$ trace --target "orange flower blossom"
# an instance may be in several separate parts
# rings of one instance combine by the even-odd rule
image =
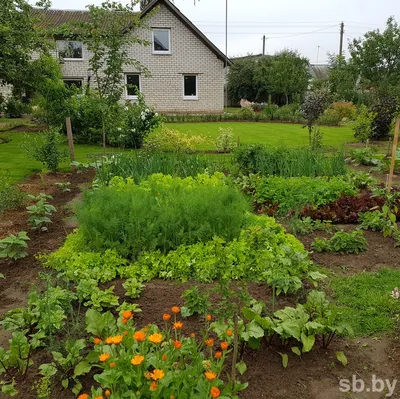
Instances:
[[[222,350],[227,350],[229,346],[229,345],[226,341],[222,341],[220,345]]]
[[[207,380],[212,381],[217,377],[217,374],[214,372],[210,371],[206,371],[205,373],[204,371],[204,374]]]
[[[180,308],[177,306],[175,306],[171,308],[171,310],[174,314],[178,314],[180,312]]]
[[[157,389],[157,385],[156,381],[152,381],[152,383],[150,385],[150,389],[151,391],[155,391]]]
[[[169,321],[171,317],[171,315],[167,313],[163,314],[163,320],[165,321]]]
[[[141,331],[137,331],[133,334],[133,338],[138,341],[141,342],[143,342],[144,341],[146,336],[145,332]]]
[[[160,344],[163,339],[163,338],[162,334],[158,333],[153,333],[155,334],[150,335],[148,339],[149,339],[149,341],[155,344]]]
[[[165,375],[164,371],[160,369],[155,369],[151,374],[151,378],[155,381],[156,381],[163,378]]]
[[[100,343],[102,342],[101,339],[96,337],[96,338],[93,339],[93,343],[96,345],[102,344]]]
[[[140,365],[144,360],[144,356],[142,355],[135,355],[131,360],[131,364],[134,365]]]
[[[173,328],[176,329],[182,329],[183,327],[183,322],[179,321],[177,323],[176,321],[173,325]]]
[[[100,355],[99,358],[100,362],[105,362],[110,358],[110,354],[108,353],[104,353]]]
[[[219,397],[221,393],[221,392],[217,387],[213,386],[210,391],[211,397],[214,398],[214,399]]]
[[[222,352],[219,351],[215,353],[215,358],[220,359],[222,356]]]
[[[174,341],[174,346],[176,349],[180,349],[182,347],[182,343],[178,340]]]
[[[214,343],[214,342],[213,338],[208,338],[210,339],[206,339],[205,342],[207,346],[212,347]]]

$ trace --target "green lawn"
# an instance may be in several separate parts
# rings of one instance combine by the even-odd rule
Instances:
[[[259,143],[267,145],[276,146],[282,145],[287,146],[303,146],[308,145],[308,131],[299,124],[267,123],[257,122],[224,122],[218,123],[210,122],[208,123],[173,123],[167,124],[167,127],[176,129],[182,132],[188,132],[194,135],[204,135],[215,140],[219,133],[218,132],[219,127],[227,128],[231,126],[235,138],[240,137],[240,143]],[[323,126],[320,131],[324,134],[323,141],[324,146],[336,147],[340,147],[346,142],[350,142],[355,141],[352,131],[350,127],[327,127]],[[206,145],[202,145],[202,149],[215,150],[213,143],[209,143]]]
[[[0,144],[0,170],[9,170],[13,181],[17,181],[21,180],[30,173],[42,170],[42,164],[32,159],[28,158],[26,154],[19,145],[23,142],[25,133],[17,132],[14,133],[10,132],[3,134],[9,137],[13,140],[12,141],[4,144]],[[90,158],[87,157],[87,154],[100,153],[104,150],[100,146],[86,145],[75,145],[75,152],[76,160],[82,162],[91,162]],[[61,170],[65,171],[70,170],[69,162],[64,162],[61,166]],[[117,149],[107,149],[107,153],[121,151]],[[64,148],[68,148],[66,144]],[[30,134],[37,134],[35,133],[27,133]]]

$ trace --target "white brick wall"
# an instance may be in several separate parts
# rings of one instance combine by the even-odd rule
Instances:
[[[152,54],[152,47],[136,45],[128,49],[131,57],[139,61],[150,70],[151,77],[141,76],[141,90],[145,97],[147,103],[155,107],[157,111],[168,113],[222,113],[224,102],[224,63],[206,46],[165,6],[161,5],[158,12],[149,19],[149,26],[156,28],[171,28],[171,48],[172,54],[167,55]],[[86,82],[88,74],[88,62],[89,54],[85,48],[83,54],[83,60],[66,61],[61,65],[63,76],[67,78],[83,78]],[[183,74],[198,74],[198,100],[183,100]],[[152,30],[142,29],[139,35],[143,38],[151,42],[152,38]],[[125,73],[136,72],[132,66],[126,66]]]

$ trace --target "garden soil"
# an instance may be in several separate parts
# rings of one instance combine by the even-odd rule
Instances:
[[[396,335],[352,340],[335,340],[328,349],[316,349],[300,358],[283,348],[262,346],[260,350],[255,351],[246,348],[242,354],[248,368],[240,380],[249,383],[249,387],[239,395],[241,399],[380,399],[386,397],[387,391],[380,393],[367,392],[353,393],[344,393],[339,391],[339,380],[345,378],[351,380],[352,376],[364,379],[368,388],[373,374],[384,379],[400,378],[400,342]],[[47,233],[31,232],[26,222],[27,216],[24,208],[8,212],[0,217],[0,238],[26,230],[31,239],[29,246],[29,256],[14,263],[0,260],[0,273],[4,274],[5,279],[0,280],[0,315],[4,315],[8,310],[26,304],[27,294],[32,287],[40,287],[41,281],[38,277],[39,272],[44,271],[35,255],[52,251],[61,246],[67,235],[75,226],[70,202],[79,197],[82,189],[91,182],[93,175],[91,171],[86,173],[50,174],[42,181],[38,174],[28,178],[20,187],[29,194],[43,192],[54,196],[50,203],[58,209]],[[369,247],[368,251],[360,255],[311,254],[313,260],[337,273],[352,274],[365,270],[376,271],[385,266],[400,268],[400,249],[395,249],[391,238],[383,238],[380,233],[366,232]],[[140,297],[135,301],[143,311],[135,315],[136,324],[140,327],[153,323],[162,324],[162,314],[168,312],[173,305],[183,306],[184,301],[181,296],[184,290],[192,286],[190,282],[183,284],[167,281],[155,280],[147,284]],[[18,381],[19,394],[14,398],[37,399],[35,384],[39,380],[38,365],[51,361],[49,355],[43,351],[38,351],[33,356],[34,365],[30,368],[26,377]],[[194,332],[200,337],[205,321],[196,315],[184,320],[184,331],[188,334]],[[271,292],[265,285],[256,283],[249,286],[250,293],[257,299],[266,301],[271,306]],[[50,399],[75,399],[74,395],[64,390],[59,382],[54,384]],[[276,307],[291,305],[304,298],[296,296],[277,299]],[[71,192],[63,193],[54,183],[71,181]],[[336,360],[336,351],[344,351],[348,360],[347,368]],[[122,281],[118,280],[112,283],[118,296],[123,297]],[[316,233],[300,238],[308,250]],[[288,368],[283,368],[279,352],[289,353]],[[7,345],[8,335],[0,332],[0,346]],[[392,398],[400,398],[400,381]],[[88,378],[84,383],[88,389],[91,383]],[[213,288],[202,284],[201,289]],[[355,226],[345,226],[347,230]]]

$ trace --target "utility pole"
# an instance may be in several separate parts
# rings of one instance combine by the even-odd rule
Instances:
[[[320,47],[318,44],[317,49],[317,66],[319,63],[319,57]]]
[[[262,51],[263,56],[265,55],[266,43],[266,37],[264,34],[263,39],[263,53]]]
[[[226,0],[225,25],[225,75],[225,87],[226,85],[225,93],[225,97],[226,109],[228,106],[228,0]]]
[[[340,25],[340,44],[339,53],[340,61],[343,55],[343,46],[344,30],[344,23],[343,21]]]

